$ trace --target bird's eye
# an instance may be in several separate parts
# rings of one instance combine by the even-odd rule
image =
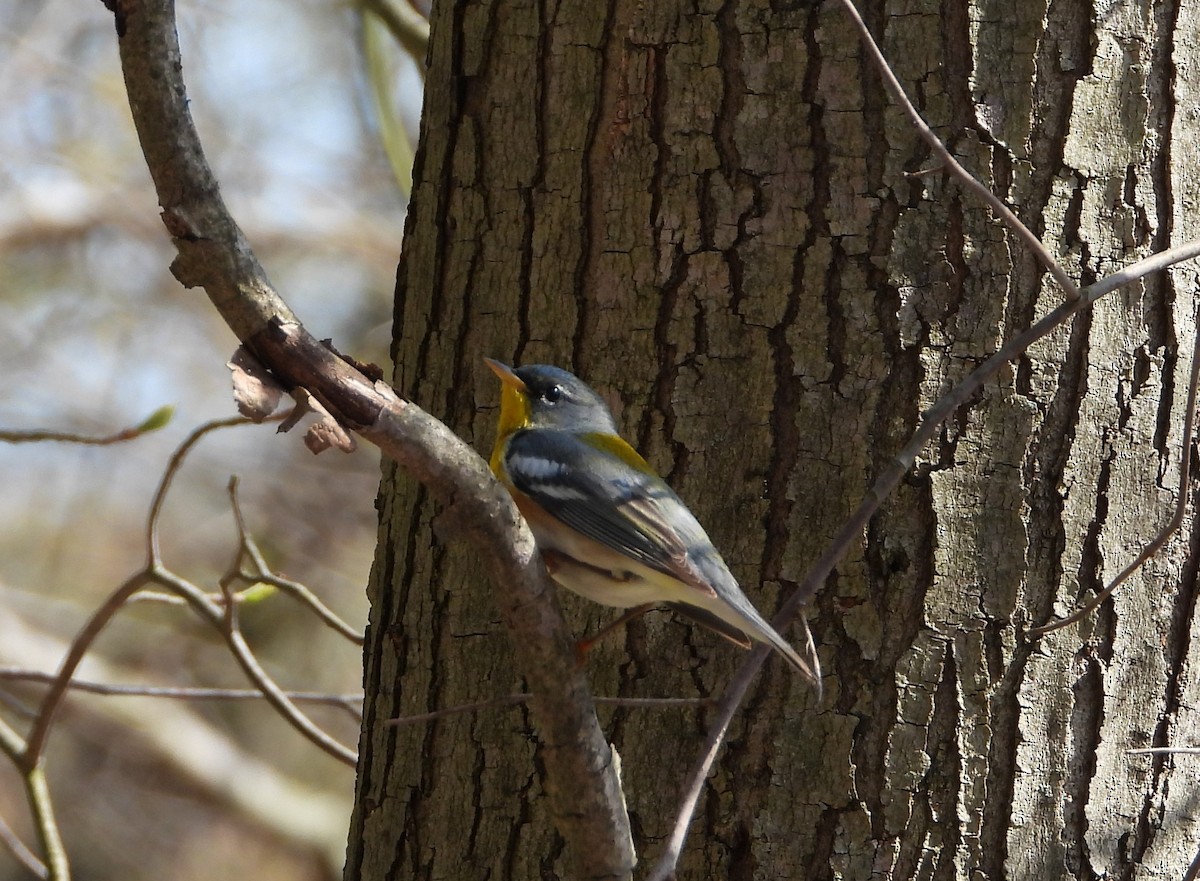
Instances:
[[[543,401],[549,404],[556,404],[562,397],[563,392],[560,386],[554,385],[545,390],[542,395]]]

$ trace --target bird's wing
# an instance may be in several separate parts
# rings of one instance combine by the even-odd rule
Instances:
[[[533,429],[516,432],[509,441],[505,454],[506,471],[513,486],[548,513],[581,534],[652,569],[660,571],[706,594],[716,594],[709,579],[696,562],[720,558],[703,528],[669,486],[623,441],[605,437],[602,444],[591,443],[585,435]]]
[[[666,604],[672,611],[712,631],[740,648],[747,649],[751,647],[752,643],[744,630],[724,620],[715,614],[697,606],[680,602]]]

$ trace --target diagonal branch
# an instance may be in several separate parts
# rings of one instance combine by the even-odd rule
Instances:
[[[36,878],[46,879],[50,876],[47,867],[24,843],[0,816],[0,842],[19,863]]]
[[[237,626],[237,604],[226,587],[224,605],[219,605],[198,588],[187,581],[158,566],[148,573],[148,578],[184,598],[195,611],[220,633],[235,660],[246,675],[276,712],[303,735],[326,753],[352,767],[356,766],[357,756],[353,750],[344,746],[314,723],[308,717],[262,667]]]
[[[426,486],[444,504],[453,505],[466,537],[479,552],[493,581],[498,604],[513,638],[517,660],[535,696],[529,705],[545,746],[546,780],[552,814],[571,851],[580,877],[629,877],[634,860],[630,831],[612,754],[602,734],[582,671],[576,667],[570,639],[530,532],[503,487],[491,476],[485,462],[447,427],[410,402],[401,401],[385,383],[376,383],[313,337],[274,290],[244,237],[225,207],[190,116],[171,0],[109,0],[115,16],[122,67],[137,133],[163,209],[162,218],[179,253],[171,270],[185,287],[201,287],[238,338],[289,388],[306,388],[334,414]]]
[[[32,770],[41,763],[54,718],[67,692],[74,673],[96,639],[111,620],[140,589],[153,582],[154,573],[162,568],[158,537],[159,518],[171,483],[188,453],[206,434],[219,429],[249,423],[243,416],[209,422],[192,432],[173,453],[155,491],[145,531],[148,561],[146,567],[126,580],[94,613],[72,642],[53,683],[43,698],[30,730],[20,763],[24,770]]]

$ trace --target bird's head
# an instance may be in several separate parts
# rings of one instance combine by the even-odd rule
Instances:
[[[597,393],[576,376],[560,368],[548,365],[531,365],[513,368],[492,359],[484,360],[502,382],[500,425],[501,438],[514,431],[527,428],[546,429],[586,433],[617,434],[617,428],[607,405]]]

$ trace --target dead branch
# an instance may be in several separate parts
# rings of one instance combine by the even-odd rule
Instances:
[[[247,242],[225,207],[189,114],[172,4],[166,0],[113,0],[122,67],[138,136],[163,209],[162,219],[179,253],[171,271],[186,287],[203,287],[225,322],[286,387],[306,389],[345,425],[355,430],[424,484],[444,504],[454,507],[466,537],[483,557],[522,670],[535,696],[529,705],[545,747],[547,789],[556,825],[568,842],[580,876],[629,877],[634,860],[629,825],[611,752],[599,726],[585,678],[574,662],[570,638],[531,535],[504,488],[493,478],[482,459],[443,424],[394,394],[385,384],[372,381],[309,334],[272,287]]]

